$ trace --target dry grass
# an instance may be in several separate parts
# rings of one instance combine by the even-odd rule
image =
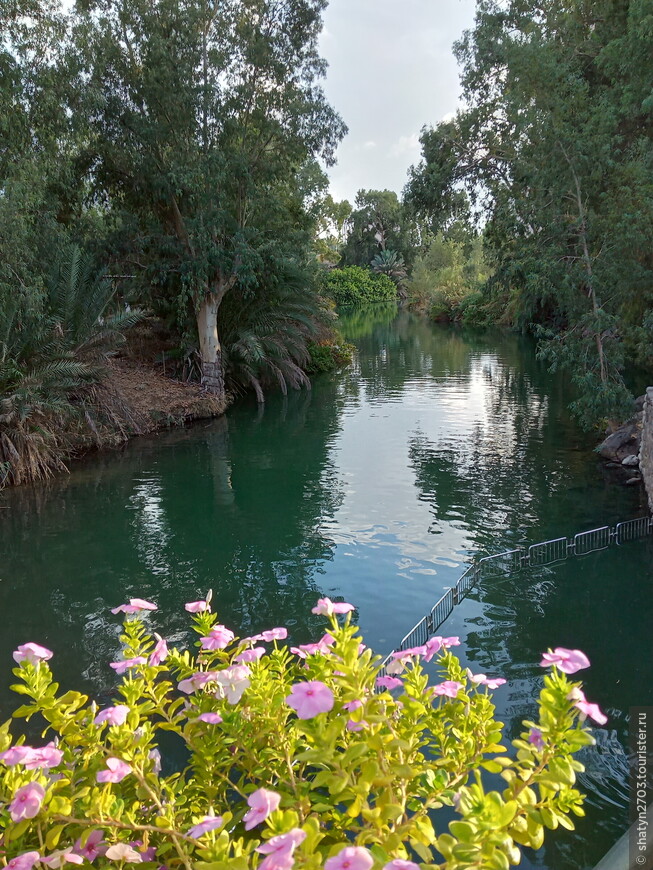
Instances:
[[[132,360],[112,359],[107,363],[107,376],[99,383],[85,388],[72,398],[78,412],[73,416],[39,414],[22,423],[12,422],[12,426],[0,426],[0,487],[28,484],[46,480],[56,474],[68,471],[67,463],[70,458],[93,449],[116,445],[132,437],[172,426],[183,425],[194,420],[215,417],[223,413],[227,405],[195,384],[189,384],[167,378],[152,368]]]

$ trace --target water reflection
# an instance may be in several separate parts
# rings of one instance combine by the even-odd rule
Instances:
[[[33,639],[55,649],[57,674],[64,685],[83,685],[101,697],[110,693],[114,676],[106,664],[118,651],[119,626],[107,609],[133,596],[155,599],[161,610],[150,618],[160,633],[177,642],[188,641],[183,604],[212,588],[221,619],[243,633],[287,624],[301,643],[321,635],[321,623],[309,613],[318,595],[342,596],[358,605],[357,616],[370,644],[385,653],[459,576],[471,551],[499,549],[563,535],[639,514],[643,506],[638,491],[610,485],[591,456],[592,441],[577,430],[565,409],[570,397],[565,379],[549,375],[535,358],[533,344],[516,336],[482,334],[436,326],[387,306],[345,315],[342,330],[358,348],[353,367],[340,374],[318,378],[311,392],[272,397],[262,409],[252,401],[241,401],[224,419],[151,438],[77,464],[71,476],[34,489],[0,494],[0,604],[5,620],[0,639],[0,661],[8,662],[15,645]],[[588,695],[610,711],[611,720],[591,758],[583,784],[592,794],[586,836],[561,835],[530,860],[530,866],[567,870],[595,864],[625,822],[624,753],[629,705],[653,702],[650,656],[642,665],[631,626],[650,624],[653,614],[641,587],[651,576],[645,546],[632,547],[482,585],[452,616],[446,631],[466,637],[465,655],[476,670],[506,675],[511,683],[497,696],[511,735],[534,710],[540,651],[556,644],[586,649],[594,664],[588,677]],[[0,713],[9,711],[8,669],[0,682]]]

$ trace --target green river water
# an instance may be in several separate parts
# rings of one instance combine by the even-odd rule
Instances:
[[[477,551],[492,553],[643,515],[645,502],[639,488],[619,486],[591,452],[595,442],[576,428],[566,408],[571,396],[564,376],[551,376],[536,359],[532,342],[512,335],[470,333],[435,325],[390,307],[350,313],[342,317],[342,330],[358,350],[351,369],[317,378],[312,391],[270,398],[263,408],[244,398],[222,419],[130,443],[122,450],[75,462],[71,474],[41,487],[0,493],[0,661],[6,662],[0,680],[0,718],[5,718],[14,702],[9,691],[11,651],[20,643],[33,640],[54,649],[53,669],[64,686],[90,690],[101,703],[109,699],[115,675],[106,664],[118,655],[119,622],[108,609],[134,596],[157,601],[156,630],[176,643],[188,639],[183,603],[212,590],[221,621],[243,634],[287,624],[296,643],[314,640],[322,634],[322,621],[309,612],[319,595],[340,596],[354,604],[367,643],[380,653],[388,652],[464,570],[466,560]],[[593,867],[627,826],[627,739],[629,706],[653,704],[651,544],[641,542],[484,584],[454,611],[443,633],[461,635],[461,656],[477,671],[508,678],[494,697],[510,736],[516,736],[521,719],[534,715],[540,677],[539,654],[549,646],[579,647],[589,655],[593,668],[583,673],[587,696],[610,714],[607,727],[596,730],[597,746],[586,752],[581,787],[588,795],[587,818],[579,821],[577,833],[555,832],[541,851],[525,856],[522,866],[563,870]]]

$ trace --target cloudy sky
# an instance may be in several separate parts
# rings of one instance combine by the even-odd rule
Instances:
[[[435,124],[457,108],[459,97],[458,69],[451,48],[452,44],[473,22],[475,0],[330,0],[325,16],[321,50],[329,65],[325,87],[329,100],[347,123],[350,131],[338,150],[338,165],[330,170],[332,195],[338,200],[346,198],[353,202],[358,189],[391,189],[401,193],[409,166],[420,159],[419,137],[421,126]]]

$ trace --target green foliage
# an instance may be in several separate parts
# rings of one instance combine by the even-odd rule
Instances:
[[[253,388],[259,401],[263,403],[265,389],[275,385],[285,394],[287,390],[311,386],[307,374],[311,367],[311,348],[322,333],[327,332],[334,317],[313,289],[314,275],[294,263],[276,264],[275,270],[264,275],[255,290],[246,291],[238,287],[224,300],[222,315],[223,347],[228,388],[235,392]]]
[[[651,65],[640,66],[650,35],[650,15],[644,3],[565,1],[542,4],[533,0],[480,4],[474,28],[457,45],[466,107],[452,119],[422,133],[423,162],[412,170],[407,197],[417,211],[433,220],[455,215],[458,199],[465,190],[473,209],[485,216],[485,239],[495,276],[484,290],[515,326],[541,325],[558,335],[545,351],[546,359],[571,371],[581,393],[574,409],[586,425],[622,415],[624,407],[623,369],[626,350],[647,353],[641,336],[653,303],[653,260],[646,240],[653,231],[653,127],[649,98],[653,84]]]
[[[403,293],[405,289],[405,282],[407,274],[403,258],[394,251],[388,250],[383,250],[373,258],[370,264],[373,272],[385,275],[390,278],[397,287],[399,292]]]
[[[139,850],[147,866],[215,868],[283,867],[316,868],[348,846],[377,870],[391,861],[416,856],[425,867],[455,870],[476,866],[501,870],[520,861],[521,847],[540,848],[547,829],[574,828],[570,815],[583,816],[583,798],[575,783],[582,766],[573,755],[594,741],[575,707],[580,687],[556,669],[544,679],[537,720],[526,723],[509,756],[489,691],[473,680],[445,645],[437,654],[436,683],[431,685],[415,650],[391,668],[403,674],[397,694],[376,690],[381,660],[362,644],[355,625],[330,614],[328,633],[316,650],[279,647],[248,652],[257,640],[234,638],[208,609],[193,618],[199,652],[171,649],[150,633],[140,615],[126,621],[121,639],[126,673],[116,690],[118,721],[97,722],[98,706],[76,690],[62,692],[53,678],[42,649],[13,669],[22,703],[13,718],[36,720],[57,743],[45,749],[51,761],[32,765],[6,723],[0,730],[0,752],[5,752],[0,767],[0,821],[7,860],[32,851],[45,858],[83,847],[92,835],[105,845],[94,858],[95,867],[111,867],[119,843]],[[295,837],[294,847],[263,865],[258,848],[289,832]],[[171,733],[188,750],[182,769],[165,756]],[[480,775],[482,769],[503,777],[502,790],[488,789]],[[36,790],[37,799],[27,811],[16,796],[19,789]],[[294,710],[290,700],[309,689],[313,695],[308,708]],[[454,820],[438,829],[437,809],[450,806]],[[259,814],[250,811],[263,796],[266,802]]]
[[[395,299],[397,294],[397,289],[394,283],[387,275],[374,273],[368,269],[357,266],[348,266],[331,270],[325,277],[325,292],[336,304],[346,306],[374,302],[386,302]]]
[[[86,430],[95,431],[101,417],[112,410],[97,404],[99,397],[91,389],[102,381],[105,360],[124,339],[124,331],[140,319],[139,312],[109,312],[115,289],[102,273],[98,271],[92,258],[75,247],[64,250],[54,267],[46,294],[39,304],[30,306],[23,297],[0,307],[0,486],[35,481],[65,468],[64,460],[72,445],[71,437],[79,421],[83,419]]]
[[[308,346],[310,357],[307,369],[308,374],[316,374],[328,372],[341,368],[350,364],[353,358],[354,346],[337,337],[331,340],[320,342],[310,342]]]
[[[414,219],[412,212],[406,208],[393,191],[360,190],[357,195],[354,208],[348,220],[346,241],[342,250],[342,262],[347,265],[369,266],[375,256],[388,249],[393,251],[411,265],[419,239],[419,228]]]
[[[408,293],[411,306],[427,313],[434,320],[463,320],[469,323],[471,319],[477,325],[487,317],[480,318],[478,312],[472,313],[483,302],[478,291],[488,279],[489,271],[484,261],[482,236],[465,237],[459,242],[440,233],[433,238],[426,253],[416,260],[408,287]]]
[[[286,0],[273,4],[260,0],[212,5],[199,0],[183,4],[166,2],[150,6],[126,0],[110,0],[97,15],[94,2],[78,13],[73,39],[88,86],[84,91],[91,132],[86,160],[97,167],[91,176],[98,193],[108,195],[121,220],[116,240],[124,257],[141,264],[140,293],[146,294],[148,284],[154,284],[157,305],[164,301],[184,319],[197,314],[197,337],[202,364],[222,368],[221,347],[225,299],[235,291],[242,299],[261,286],[263,272],[282,265],[272,279],[278,281],[286,260],[302,261],[311,244],[314,200],[324,189],[324,173],[317,168],[318,157],[331,164],[335,147],[347,128],[327,102],[319,84],[325,68],[318,51],[323,0]],[[240,341],[241,364],[251,367],[260,354],[255,341]]]

